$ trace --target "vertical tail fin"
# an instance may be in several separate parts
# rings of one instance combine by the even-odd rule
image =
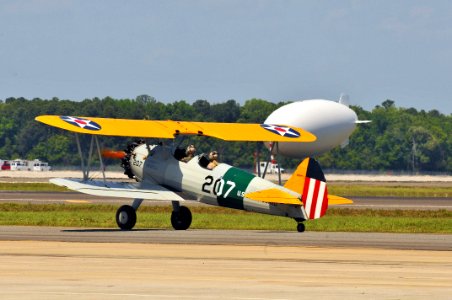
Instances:
[[[349,96],[347,94],[341,93],[340,96],[339,103],[340,103],[348,107],[350,106]]]
[[[300,163],[300,164],[284,186],[284,187],[301,194],[301,198],[307,215],[309,219],[316,219],[322,217],[326,212],[328,205],[328,195],[325,177],[318,162],[312,158],[307,158]]]

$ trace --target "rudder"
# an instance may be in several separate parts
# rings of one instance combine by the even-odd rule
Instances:
[[[316,219],[322,217],[326,213],[328,205],[328,194],[325,177],[318,162],[312,158],[307,158],[300,163],[300,164],[284,186],[284,187],[301,194],[301,198],[306,214],[309,219]]]

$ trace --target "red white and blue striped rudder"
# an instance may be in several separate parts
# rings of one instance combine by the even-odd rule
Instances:
[[[322,217],[326,213],[328,205],[328,193],[326,184],[326,180],[322,171],[319,164],[313,159],[309,157],[309,163],[306,172],[306,174],[302,196],[302,200],[306,214],[309,219],[316,219]]]

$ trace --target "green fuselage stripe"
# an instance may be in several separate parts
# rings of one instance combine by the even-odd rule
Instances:
[[[222,196],[217,196],[217,201],[220,206],[244,210],[243,196],[248,186],[255,175],[249,173],[239,169],[232,167],[223,175],[224,184]],[[227,194],[226,198],[223,197]]]

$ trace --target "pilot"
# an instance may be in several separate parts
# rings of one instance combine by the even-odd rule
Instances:
[[[188,146],[186,150],[186,156],[181,159],[181,161],[186,162],[190,161],[193,158],[196,151],[196,149],[194,145],[192,144]]]
[[[217,151],[213,151],[209,153],[209,161],[210,161],[208,165],[207,164],[207,169],[213,170],[218,164],[218,153]]]

